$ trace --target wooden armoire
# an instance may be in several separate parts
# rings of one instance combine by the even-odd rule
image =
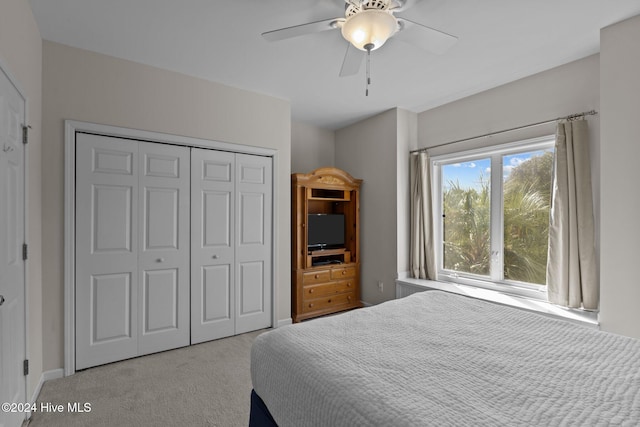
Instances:
[[[361,307],[360,294],[360,250],[359,196],[362,180],[354,178],[346,172],[336,168],[326,167],[317,169],[308,174],[298,173],[292,174],[292,317],[294,322],[332,313]],[[330,246],[310,245],[309,236],[310,227],[319,227],[314,220],[314,216],[332,216],[334,222],[344,220],[344,238],[332,241]],[[324,229],[311,230],[315,236],[325,231],[327,236],[335,235],[334,230],[326,230],[327,225],[323,225]],[[341,222],[337,234],[342,235]]]

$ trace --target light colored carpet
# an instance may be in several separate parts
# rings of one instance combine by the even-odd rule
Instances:
[[[113,426],[248,426],[249,417],[251,384],[250,371],[250,348],[254,338],[264,331],[256,331],[250,333],[88,369],[69,377],[49,381],[44,384],[38,399],[38,410],[42,403],[63,404],[64,413],[51,413],[35,412],[28,423],[28,427]],[[67,409],[68,403],[91,403],[91,411],[83,413],[69,413]]]

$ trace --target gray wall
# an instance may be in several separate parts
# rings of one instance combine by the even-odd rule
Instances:
[[[418,135],[420,147],[428,147],[455,140],[476,136],[590,110],[600,110],[600,72],[599,55],[593,55],[585,58],[451,103],[419,114],[418,119]],[[447,146],[429,151],[432,155],[491,145],[541,136],[555,134],[555,122],[522,130]],[[596,251],[599,255],[598,234],[600,213],[600,190],[599,186],[600,166],[600,116],[588,116],[589,129],[593,195],[596,230]]]
[[[410,129],[411,114],[397,109],[392,109],[376,116],[336,131],[336,167],[343,169],[355,177],[363,180],[361,192],[361,279],[362,299],[365,303],[376,304],[394,298],[396,273],[398,269],[397,243],[398,239],[398,223],[404,223],[402,219],[398,222],[398,161],[404,164],[405,158],[399,160],[398,149],[409,142],[398,142],[399,128],[402,128],[402,137],[408,140],[412,133]],[[383,281],[383,291],[378,290],[378,281]],[[400,197],[401,203],[406,202]]]
[[[637,221],[640,210],[640,190],[636,187],[640,179],[640,169],[637,164],[640,157],[640,58],[638,44],[640,37],[640,15],[601,30],[601,135],[602,143],[600,184],[602,192],[601,215],[601,255],[600,259],[601,301],[600,319],[603,329],[640,338],[640,282],[638,278],[638,261],[640,253],[640,226]]]
[[[47,278],[42,297],[48,303],[43,306],[44,344],[44,370],[54,369],[63,367],[63,346],[64,306],[63,302],[64,180],[64,120],[69,119],[274,149],[278,150],[278,162],[275,169],[274,201],[277,209],[276,222],[278,231],[274,236],[278,261],[274,273],[275,298],[277,320],[290,319],[290,149],[291,131],[289,102],[233,88],[177,73],[45,41],[43,45],[43,126],[43,171],[43,208],[46,215],[43,220],[43,250],[47,255],[43,260],[43,275]]]
[[[291,169],[292,173],[308,173],[318,168],[323,167],[334,166],[335,140],[335,131],[329,130],[298,122],[291,122]]]
[[[417,114],[409,111],[398,109],[398,118],[396,152],[396,184],[397,212],[396,216],[397,220],[396,229],[396,277],[404,274],[408,274],[410,267],[409,251],[410,245],[410,198],[411,194],[410,183],[410,157],[407,153],[417,148],[418,144],[417,125]]]

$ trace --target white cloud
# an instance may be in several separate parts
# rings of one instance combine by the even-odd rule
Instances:
[[[477,165],[473,162],[469,162],[467,165],[467,167],[471,168],[475,168],[476,166]]]
[[[528,160],[528,158],[512,157],[509,161],[510,165],[513,167],[519,166],[519,165]],[[506,167],[505,168],[506,170]]]

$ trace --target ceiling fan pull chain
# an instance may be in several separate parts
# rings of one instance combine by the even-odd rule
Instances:
[[[366,85],[365,96],[368,96],[369,92],[369,86],[371,82],[370,75],[370,59],[371,51],[374,46],[373,44],[369,43],[364,46],[367,52],[366,67]]]

